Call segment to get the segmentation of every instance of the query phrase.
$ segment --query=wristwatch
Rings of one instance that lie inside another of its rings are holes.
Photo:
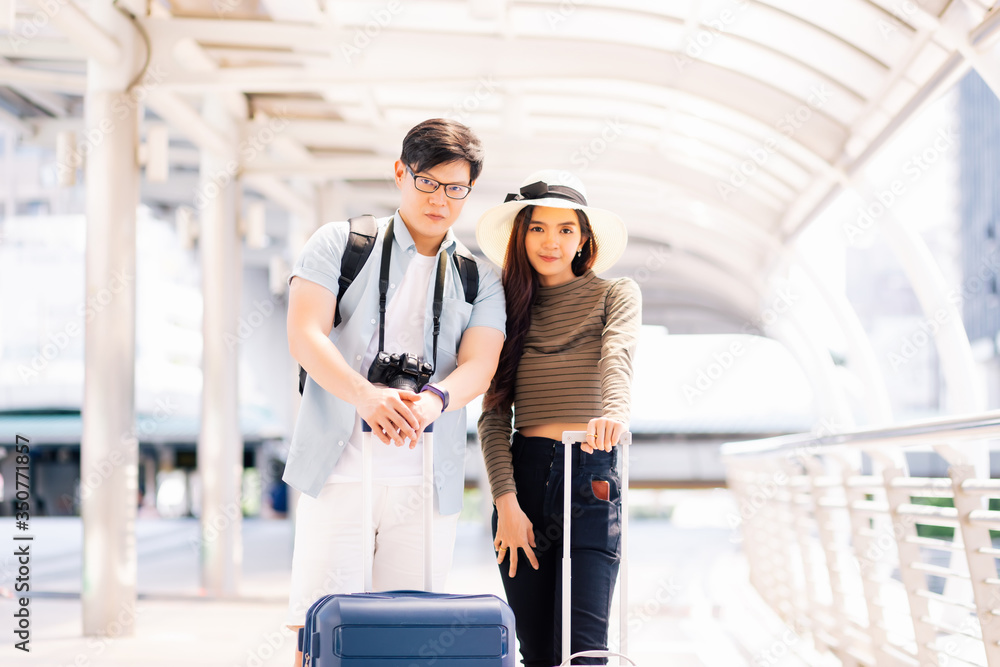
[[[421,391],[429,391],[437,395],[442,400],[442,413],[446,410],[449,404],[450,396],[447,390],[434,383],[426,383]]]

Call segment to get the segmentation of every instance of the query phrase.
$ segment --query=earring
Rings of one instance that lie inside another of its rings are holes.
[[[579,259],[582,255],[582,249],[579,249],[576,254],[576,255]]]

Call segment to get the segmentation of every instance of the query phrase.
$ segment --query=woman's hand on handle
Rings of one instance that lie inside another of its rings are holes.
[[[497,564],[501,564],[509,554],[510,560],[509,576],[513,578],[516,573],[518,561],[518,549],[523,550],[533,568],[537,570],[539,566],[533,550],[535,543],[532,524],[518,504],[516,493],[506,493],[496,499],[498,518],[497,530],[494,542],[494,547],[498,554]]]
[[[589,454],[597,450],[610,452],[614,446],[618,444],[620,437],[625,431],[625,423],[611,418],[601,417],[592,419],[588,423],[586,440],[581,445],[581,450]]]

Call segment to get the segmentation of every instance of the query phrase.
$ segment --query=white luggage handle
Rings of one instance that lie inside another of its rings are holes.
[[[373,592],[373,582],[374,531],[372,527],[373,493],[373,476],[372,427],[362,419],[362,536],[364,592]],[[433,491],[433,421],[423,429],[423,454],[422,497],[424,536],[424,566],[423,589],[430,592],[433,588],[433,550],[432,541],[434,496]]]
[[[562,593],[562,656],[567,656],[561,664],[568,665],[574,657],[616,657],[623,658],[633,665],[637,664],[623,654],[627,652],[628,610],[628,468],[629,453],[627,447],[631,445],[631,432],[625,431],[620,437],[618,446],[620,450],[619,461],[621,484],[620,492],[621,502],[621,556],[619,574],[619,598],[620,604],[619,615],[620,631],[619,648],[621,653],[606,651],[585,651],[569,656],[571,648],[571,536],[572,460],[573,444],[584,442],[587,435],[585,431],[564,431],[562,437],[564,448],[564,487]]]
[[[587,651],[582,651],[572,655],[561,663],[560,667],[570,665],[572,660],[578,657],[616,657],[626,661],[633,666],[638,665],[625,654],[609,651],[589,650]]]

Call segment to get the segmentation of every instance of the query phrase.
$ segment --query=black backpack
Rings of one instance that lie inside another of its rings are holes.
[[[340,303],[345,293],[369,258],[375,243],[378,231],[376,218],[372,215],[366,214],[349,219],[350,230],[348,240],[341,261],[341,272],[334,319],[334,328],[341,324]],[[457,243],[456,249],[452,257],[460,276],[467,303],[473,304],[478,293],[479,279],[478,268],[475,258],[461,243]],[[307,375],[306,370],[299,365],[299,394],[303,393]]]

